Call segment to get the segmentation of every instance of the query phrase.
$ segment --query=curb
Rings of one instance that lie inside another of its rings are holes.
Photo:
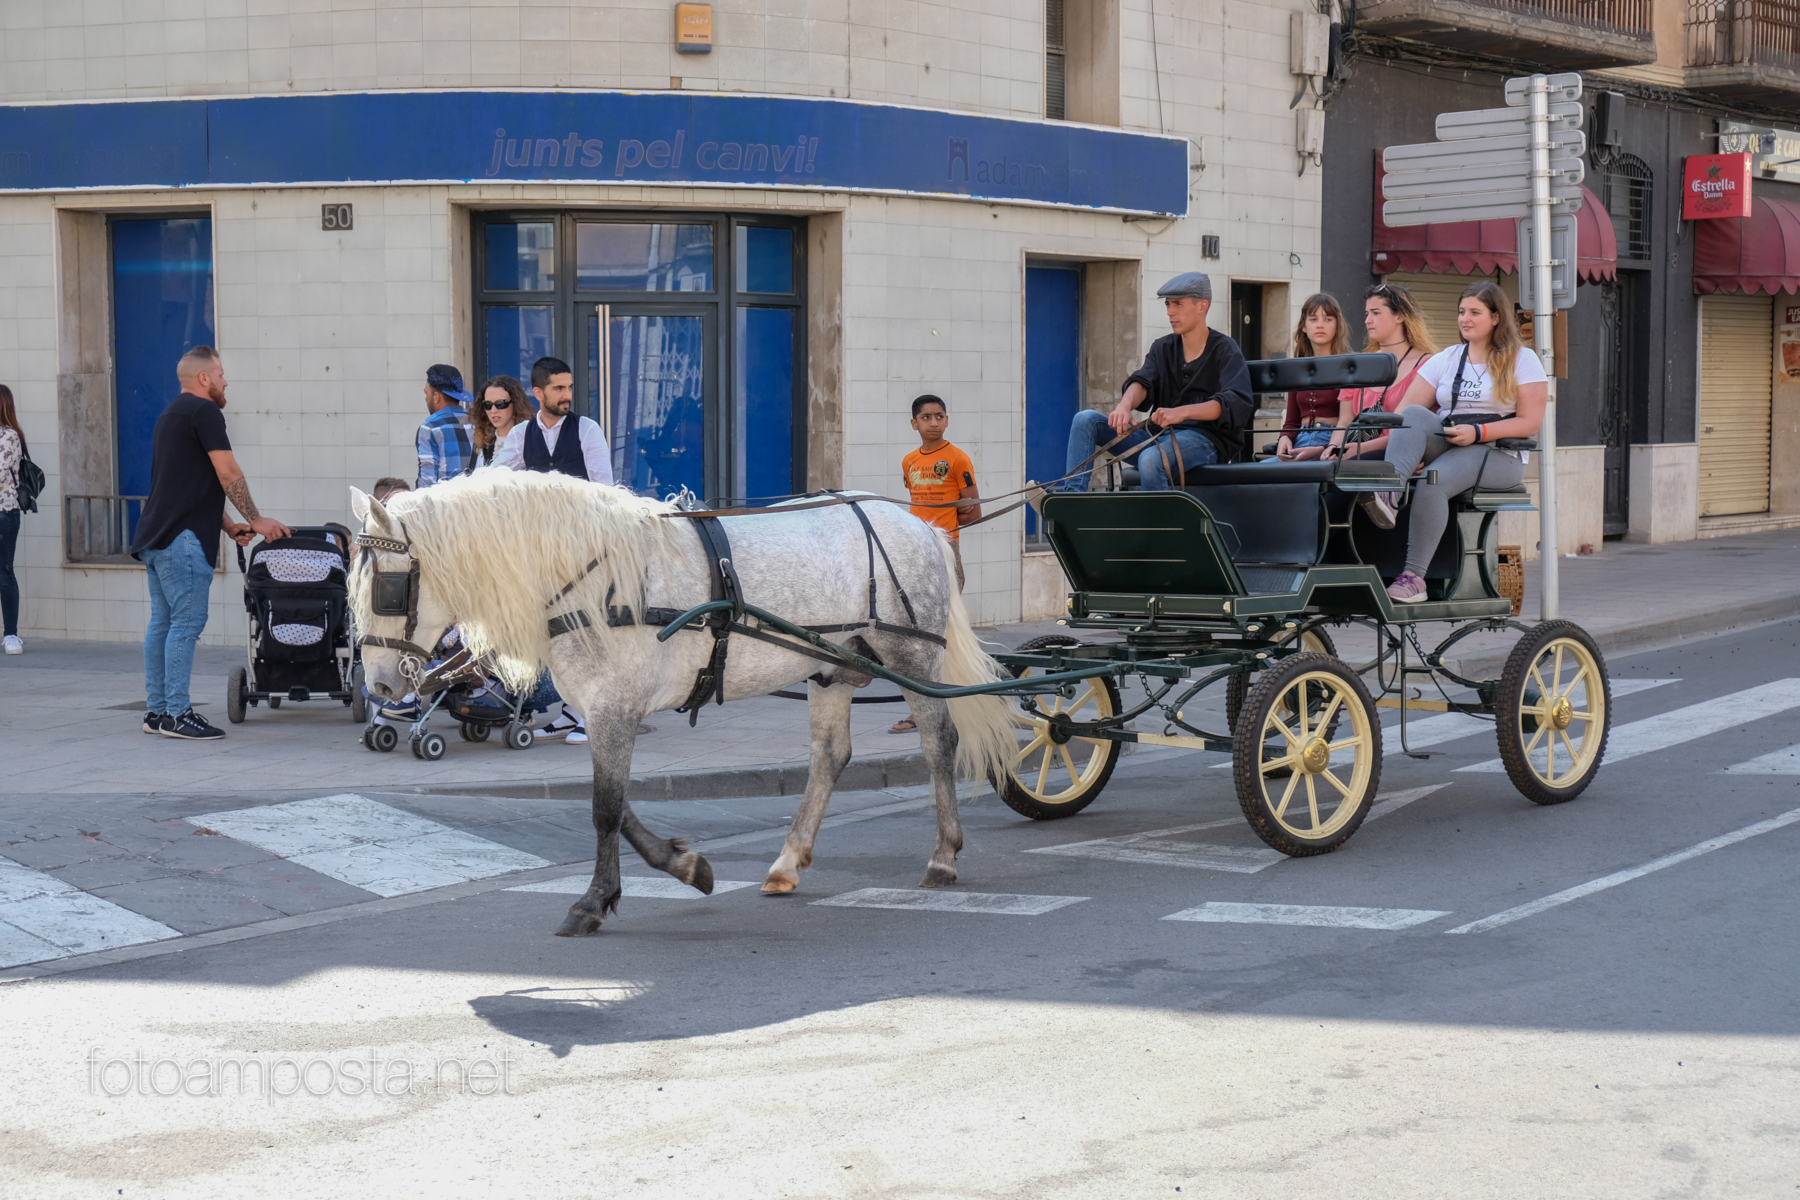
[[[633,775],[625,797],[631,801],[700,800],[801,794],[806,786],[809,763],[800,761],[738,768],[713,768]],[[1687,614],[1620,627],[1594,635],[1604,655],[1632,652],[1800,615],[1800,591],[1793,595],[1729,606],[1700,614]],[[592,797],[591,775],[566,778],[380,789],[404,793],[460,794],[532,799],[582,800]],[[851,759],[838,779],[834,790],[875,790],[928,783],[931,775],[920,752],[911,753]],[[1505,663],[1504,654],[1457,661],[1458,673],[1473,677],[1497,676]]]

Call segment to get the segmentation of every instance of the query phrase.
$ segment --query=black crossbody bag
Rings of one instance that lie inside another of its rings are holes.
[[[38,512],[38,498],[46,484],[45,473],[30,459],[21,437],[21,461],[15,469],[15,490],[20,510],[26,513]]]

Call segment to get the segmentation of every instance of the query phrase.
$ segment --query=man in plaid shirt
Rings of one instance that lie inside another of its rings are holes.
[[[474,451],[465,405],[471,403],[472,397],[465,391],[462,376],[456,367],[437,363],[429,368],[426,377],[425,395],[429,416],[418,429],[416,440],[418,463],[417,487],[421,488],[462,474],[471,462]]]

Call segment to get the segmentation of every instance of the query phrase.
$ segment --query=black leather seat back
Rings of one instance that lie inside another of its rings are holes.
[[[1227,546],[1237,564],[1313,564],[1318,561],[1324,545],[1324,521],[1320,503],[1320,486],[1313,481],[1204,484],[1183,489],[1202,503],[1220,527]],[[1249,467],[1270,476],[1279,475],[1284,468]],[[1208,473],[1222,468],[1204,468]]]
[[[1337,388],[1380,387],[1393,383],[1397,377],[1397,362],[1393,356],[1382,352],[1328,356],[1258,360],[1247,362],[1254,392],[1260,393]]]

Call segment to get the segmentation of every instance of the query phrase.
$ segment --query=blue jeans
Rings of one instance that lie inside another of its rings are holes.
[[[0,513],[0,618],[4,618],[4,635],[17,635],[20,603],[20,592],[14,567],[14,561],[22,514],[19,508]]]
[[[1135,447],[1146,446],[1129,459],[1139,468],[1143,490],[1167,490],[1172,486],[1162,459],[1167,454],[1170,470],[1177,466],[1176,444],[1179,448],[1180,467],[1190,468],[1217,463],[1217,450],[1210,438],[1200,431],[1184,429],[1155,431],[1153,426],[1144,425],[1134,429],[1108,452],[1120,456]],[[1077,413],[1071,425],[1065,472],[1074,472],[1100,446],[1112,441],[1115,435],[1108,424],[1106,412],[1089,409]],[[1086,490],[1092,472],[1091,466],[1058,485],[1064,491]],[[1159,446],[1147,446],[1153,440],[1161,442]]]
[[[144,644],[147,710],[177,716],[192,709],[189,692],[196,643],[207,622],[209,590],[214,574],[193,531],[184,529],[165,549],[141,551],[140,558],[146,568],[152,610]]]

